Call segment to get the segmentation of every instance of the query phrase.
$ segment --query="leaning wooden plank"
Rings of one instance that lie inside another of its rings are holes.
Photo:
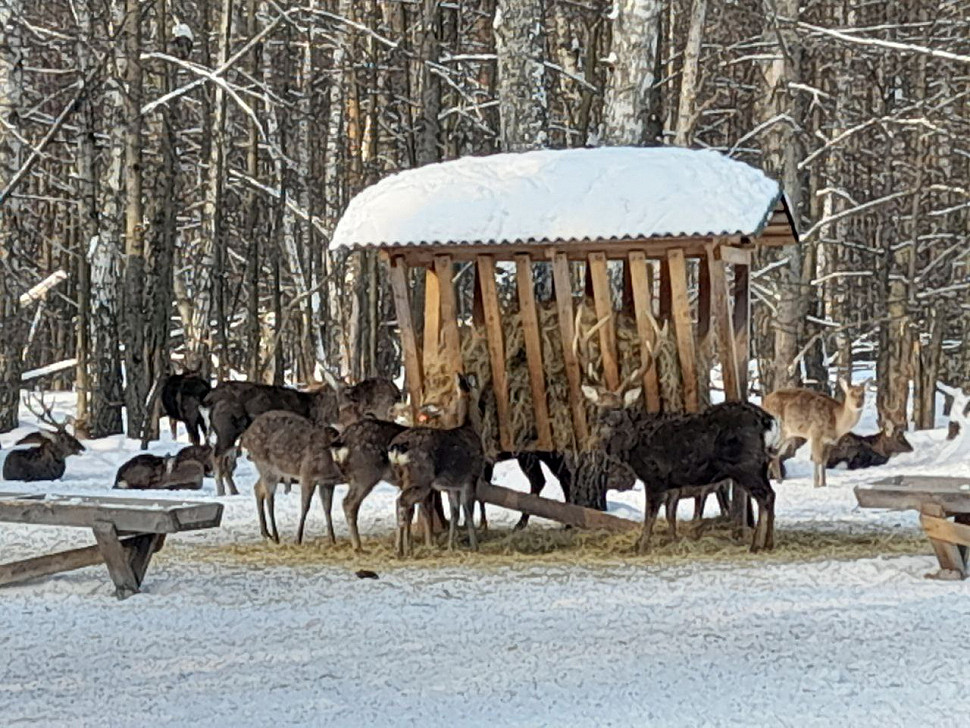
[[[607,386],[612,390],[616,390],[620,386],[619,368],[617,358],[617,347],[615,329],[615,317],[613,309],[609,277],[605,255],[601,252],[594,252],[589,254],[588,265],[591,273],[594,303],[597,319],[601,323],[599,330],[601,355],[604,376]]]
[[[711,304],[716,325],[717,339],[725,396],[726,401],[740,401],[742,397],[735,346],[734,334],[731,322],[730,302],[728,296],[724,264],[715,243],[708,250],[706,258],[710,280],[711,292]]]
[[[101,502],[92,498],[84,499],[62,498],[57,500],[34,501],[18,500],[0,501],[0,521],[45,525],[92,527],[95,522],[104,521],[114,523],[120,531],[147,533],[172,533],[218,526],[221,521],[222,503],[177,504],[163,505],[146,501],[142,503],[112,503],[109,498]]]
[[[686,262],[683,251],[676,249],[668,251],[667,258],[669,269],[671,291],[672,313],[682,377],[685,407],[688,412],[697,412],[699,408],[698,385],[693,332],[687,286]]]
[[[736,265],[734,269],[733,316],[733,333],[739,383],[742,395],[745,400],[748,389],[748,380],[750,337],[750,265]]]
[[[422,404],[423,392],[423,375],[411,313],[406,276],[406,267],[402,257],[397,256],[392,259],[389,269],[389,275],[400,335],[408,388],[410,395],[413,417],[417,420],[418,412]]]
[[[434,268],[438,279],[440,304],[442,344],[446,360],[452,373],[462,373],[464,369],[460,348],[460,343],[454,287],[452,279],[453,271],[452,259],[450,255],[435,255],[434,260]]]
[[[595,530],[605,530],[613,532],[623,532],[637,530],[642,527],[641,523],[621,518],[599,511],[557,501],[483,482],[478,485],[477,496],[481,501],[535,516],[549,519],[574,527]]]
[[[575,338],[573,302],[568,259],[565,253],[555,253],[553,257],[553,273],[557,311],[559,320],[565,368],[568,382],[570,404],[577,443],[581,445],[588,439],[588,430],[585,411],[585,403],[581,389],[579,364],[573,347]]]
[[[929,515],[924,511],[920,517],[921,524],[928,537],[939,540],[970,547],[970,526],[952,522],[941,516]]]
[[[509,396],[501,313],[496,286],[494,259],[490,256],[478,256],[477,261],[477,269],[484,314],[486,334],[490,358],[493,390],[495,394],[501,448],[507,452],[513,450],[510,428]]]
[[[102,554],[110,576],[116,587],[116,596],[120,599],[124,599],[139,592],[139,584],[131,565],[129,550],[119,541],[117,529],[111,522],[97,522],[93,526],[94,535]]]
[[[135,538],[126,549],[129,554],[129,561],[137,582],[140,588],[152,556],[162,548],[166,538],[165,534],[145,534]]]
[[[655,323],[652,313],[652,288],[645,255],[643,251],[632,251],[629,255],[628,268],[630,272],[635,314],[641,355],[641,365],[644,369],[643,381],[645,401],[649,412],[660,412],[661,404],[657,369],[653,354],[656,341],[655,334]]]
[[[427,372],[433,367],[434,361],[438,354],[440,346],[440,302],[438,277],[432,269],[425,269],[425,293],[423,343],[422,347],[423,357],[423,371]]]
[[[966,548],[961,546],[955,538],[961,539],[966,535],[959,532],[954,533],[952,527],[968,528],[959,524],[953,524],[945,519],[945,512],[941,506],[930,503],[922,505],[920,518],[921,524],[929,539],[940,565],[940,572],[927,574],[928,577],[945,580],[962,580],[967,576]]]
[[[540,450],[551,450],[553,446],[551,425],[547,402],[540,333],[533,284],[531,256],[524,254],[515,255],[517,290],[530,380],[530,384],[538,438],[537,445]]]
[[[12,584],[49,576],[91,566],[102,564],[104,560],[99,546],[96,545],[49,554],[0,565],[0,585]],[[123,545],[129,545],[141,536],[131,536],[121,540]]]

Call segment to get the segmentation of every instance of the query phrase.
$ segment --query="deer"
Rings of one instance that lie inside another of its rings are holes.
[[[141,454],[132,458],[121,466],[117,472],[113,489],[166,490],[186,489],[199,490],[202,486],[204,476],[211,473],[212,452],[210,446],[190,446],[182,449],[174,455],[158,456],[150,454]]]
[[[449,550],[453,550],[456,544],[459,509],[463,510],[471,550],[478,550],[473,514],[477,485],[482,476],[485,460],[480,434],[481,414],[477,395],[473,396],[474,382],[461,375],[456,376],[458,426],[451,428],[411,427],[395,437],[388,448],[388,458],[395,471],[394,480],[402,490],[396,504],[397,523],[396,550],[399,558],[411,555],[411,523],[415,506],[421,502],[425,521],[426,542],[430,543],[431,533],[429,502],[435,491],[448,493],[451,513],[448,541]],[[426,405],[421,409],[428,417],[439,417],[442,409],[435,405]]]
[[[336,386],[339,411],[337,422],[339,427],[346,427],[366,417],[387,421],[392,418],[392,409],[401,401],[401,391],[391,380],[381,377],[367,378],[352,386]]]
[[[319,425],[307,418],[286,410],[271,410],[257,416],[243,434],[240,443],[256,466],[259,476],[254,491],[262,537],[280,542],[275,516],[275,491],[281,479],[299,481],[301,488],[301,511],[296,541],[299,545],[303,540],[306,521],[314,491],[319,487],[319,497],[325,513],[328,538],[331,544],[336,543],[331,515],[334,487],[343,481],[342,475],[333,462],[330,449],[338,434],[333,427]]]
[[[51,409],[40,395],[37,409],[29,399],[25,400],[26,407],[42,422],[54,428],[54,431],[42,430],[26,435],[14,445],[35,445],[31,448],[11,451],[7,456],[3,465],[3,479],[11,481],[39,481],[60,479],[66,470],[66,457],[80,454],[85,451],[84,446],[67,430],[68,418],[62,421],[55,418]]]
[[[180,421],[184,423],[191,443],[198,446],[207,434],[207,427],[201,412],[202,402],[211,390],[209,382],[195,371],[188,371],[168,376],[163,383],[160,395],[163,413],[168,417],[173,441],[177,439],[177,428]]]
[[[871,379],[855,386],[840,378],[839,384],[844,394],[843,400],[839,401],[822,393],[800,388],[778,390],[764,397],[762,407],[781,421],[783,442],[782,451],[786,451],[789,443],[796,438],[804,438],[810,445],[814,467],[813,480],[815,487],[824,487],[826,483],[826,467],[829,449],[843,436],[858,424],[865,401],[865,391]],[[779,459],[773,465],[780,478]]]
[[[906,438],[904,429],[897,427],[892,421],[888,420],[881,431],[872,435],[858,435],[852,432],[844,434],[829,451],[826,464],[826,468],[834,468],[844,462],[850,470],[882,465],[888,462],[893,455],[903,453],[912,452],[913,448]]]

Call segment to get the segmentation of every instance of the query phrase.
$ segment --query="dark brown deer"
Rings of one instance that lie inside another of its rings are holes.
[[[121,466],[117,472],[114,484],[114,489],[162,490],[175,490],[180,489],[197,490],[201,488],[204,476],[211,473],[212,450],[207,446],[188,446],[174,455],[160,456],[149,454],[141,454],[132,458]]]
[[[209,382],[194,372],[185,372],[167,377],[163,383],[160,396],[163,412],[169,420],[173,442],[177,437],[177,425],[180,421],[184,423],[192,445],[199,445],[207,433],[206,424],[201,411],[203,401],[211,390]]]
[[[325,513],[328,536],[331,543],[336,542],[331,516],[333,492],[336,485],[344,481],[333,462],[330,449],[338,431],[331,427],[321,427],[310,420],[292,412],[276,410],[258,415],[240,439],[240,444],[249,454],[259,472],[259,479],[254,489],[261,533],[264,537],[280,542],[275,516],[275,491],[281,479],[299,481],[301,488],[301,512],[296,541],[302,543],[306,520],[314,492],[319,486],[319,496]],[[270,524],[267,530],[267,515]]]
[[[459,509],[463,510],[471,549],[477,550],[478,544],[474,526],[473,511],[478,483],[482,476],[485,460],[480,435],[481,414],[478,397],[471,392],[473,384],[460,375],[456,377],[457,393],[457,418],[461,425],[453,428],[412,427],[394,438],[388,449],[388,457],[395,471],[395,481],[401,489],[396,508],[398,528],[396,545],[398,556],[409,556],[411,551],[411,526],[415,505],[424,504],[426,539],[430,541],[430,513],[426,505],[435,491],[448,494],[451,510],[449,526],[449,549],[453,549],[456,542]],[[422,410],[432,416],[440,416],[441,408],[427,404]]]
[[[392,408],[401,401],[401,391],[390,379],[378,377],[361,380],[358,384],[337,389],[339,409],[338,423],[343,428],[368,416],[380,420],[388,421],[392,419]]]
[[[28,434],[14,445],[36,445],[32,448],[10,451],[3,464],[3,479],[13,481],[30,481],[55,480],[62,477],[66,468],[66,458],[83,452],[85,448],[74,436],[67,432],[68,420],[60,421],[55,418],[50,408],[40,395],[37,408],[31,400],[26,401],[28,409],[43,423],[53,427],[54,431],[41,430]]]
[[[826,468],[834,468],[844,462],[850,470],[883,465],[894,455],[913,451],[913,447],[906,438],[904,430],[897,428],[892,422],[888,422],[882,431],[872,435],[858,435],[851,432],[843,435],[835,445],[830,448]]]

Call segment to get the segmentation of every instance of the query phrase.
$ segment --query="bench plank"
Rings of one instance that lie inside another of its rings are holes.
[[[0,521],[39,525],[92,527],[99,522],[111,522],[118,531],[141,533],[172,533],[216,527],[221,523],[223,506],[219,503],[160,501],[127,498],[48,496],[43,500],[24,498],[0,498]]]
[[[940,506],[946,514],[970,514],[970,479],[955,477],[911,476],[896,476],[868,484],[857,486],[854,490],[859,506],[866,508],[884,508],[896,510],[922,510],[924,506],[931,504]]]

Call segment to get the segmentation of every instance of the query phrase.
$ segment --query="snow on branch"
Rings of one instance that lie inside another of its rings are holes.
[[[23,372],[21,376],[21,381],[27,381],[75,367],[77,364],[77,358],[71,358],[50,364],[46,366]]]
[[[928,56],[945,60],[954,61],[959,63],[970,64],[970,56],[963,55],[914,44],[903,43],[875,38],[856,36],[846,32],[821,27],[798,21],[797,28],[829,36],[848,43],[901,51],[905,53]]]
[[[20,296],[19,303],[21,308],[25,307],[36,301],[40,300],[46,297],[47,293],[59,283],[67,279],[69,274],[62,270],[57,270],[46,278],[35,285]]]

